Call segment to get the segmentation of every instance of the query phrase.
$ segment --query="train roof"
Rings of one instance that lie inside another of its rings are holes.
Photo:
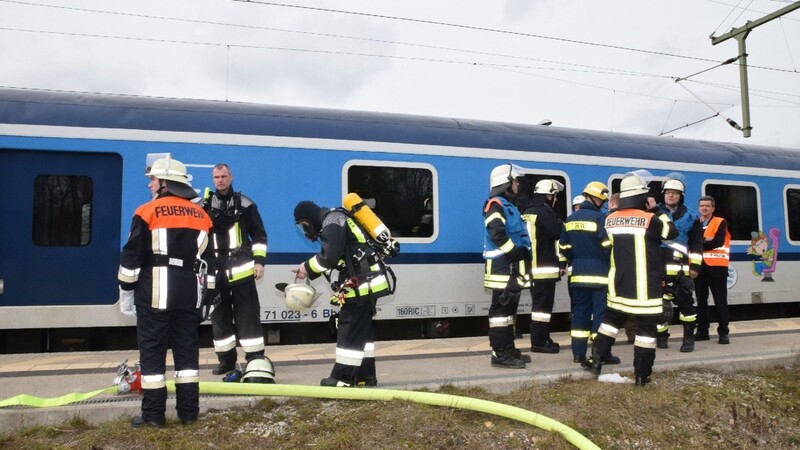
[[[269,105],[208,100],[182,99],[40,90],[1,88],[0,93],[0,124],[36,125],[250,135],[382,142],[538,152],[572,155],[601,156],[659,161],[669,154],[669,160],[702,164],[800,170],[800,153],[791,149],[586,130],[488,121],[343,110]]]

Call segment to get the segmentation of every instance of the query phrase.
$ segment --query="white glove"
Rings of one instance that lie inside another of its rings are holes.
[[[134,290],[126,291],[120,288],[120,294],[119,298],[120,312],[124,315],[134,317],[136,316],[136,310],[134,302]]]

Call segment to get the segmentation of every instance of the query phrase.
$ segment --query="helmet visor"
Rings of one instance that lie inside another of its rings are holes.
[[[312,240],[316,240],[317,236],[316,230],[311,222],[305,219],[302,219],[298,221],[297,220],[296,225],[300,231],[307,239]]]

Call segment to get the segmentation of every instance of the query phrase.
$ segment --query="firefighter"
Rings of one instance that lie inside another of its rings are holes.
[[[216,192],[206,191],[202,205],[212,219],[214,226],[213,238],[217,254],[218,289],[221,294],[221,302],[211,316],[214,348],[220,364],[211,371],[216,375],[222,375],[235,370],[238,357],[236,348],[237,338],[245,353],[247,364],[256,359],[265,359],[271,364],[265,356],[265,345],[260,317],[260,305],[255,282],[263,277],[267,248],[267,234],[256,205],[250,198],[234,190],[232,185],[233,175],[227,164],[216,164],[212,170],[212,177]]]
[[[572,211],[574,212],[580,209],[580,206],[586,199],[584,195],[578,195],[573,198],[572,203]]]
[[[526,259],[530,256],[530,240],[519,210],[513,204],[519,189],[519,178],[522,173],[520,168],[512,164],[504,164],[494,168],[490,175],[490,188],[489,199],[483,204],[484,224],[485,229],[483,255],[485,262],[484,287],[492,290],[492,298],[488,313],[489,327],[489,339],[492,350],[491,367],[522,369],[531,361],[530,356],[522,354],[514,345],[514,323],[522,287],[529,283],[525,276],[527,269]]]
[[[142,396],[141,415],[132,418],[132,426],[137,427],[144,425],[160,428],[164,426],[167,394],[166,381],[166,360],[168,347],[172,347],[175,369],[176,408],[178,416],[184,425],[197,421],[199,409],[199,344],[198,329],[202,320],[199,282],[206,278],[207,295],[214,297],[215,278],[212,270],[204,277],[207,267],[213,264],[213,245],[208,238],[213,224],[204,210],[189,200],[197,196],[188,179],[185,165],[178,161],[167,157],[155,161],[145,174],[151,180],[148,186],[153,194],[153,200],[137,208],[133,217],[129,237],[122,250],[118,275],[123,310],[131,311],[130,303],[134,303],[137,322],[137,337],[142,377]]]
[[[656,353],[656,325],[663,311],[662,300],[662,264],[660,247],[662,240],[673,239],[679,235],[677,229],[668,216],[660,212],[654,199],[649,196],[648,182],[650,174],[643,170],[625,174],[620,184],[619,209],[606,217],[605,226],[612,243],[611,259],[606,310],[593,345],[592,357],[586,368],[597,376],[602,372],[603,358],[609,357],[619,329],[624,323],[627,315],[633,315],[636,320],[636,333],[634,345],[635,386],[643,386],[649,384]]]
[[[683,326],[683,339],[680,352],[692,352],[694,348],[694,334],[696,326],[697,315],[693,296],[694,284],[692,280],[696,278],[700,270],[702,261],[703,230],[698,213],[684,205],[686,186],[685,178],[682,174],[674,172],[667,175],[662,185],[663,202],[658,205],[662,212],[668,215],[680,233],[673,241],[662,243],[662,253],[665,275],[663,299],[664,303],[664,315],[658,325],[657,348],[668,348],[669,326],[673,316],[673,303],[679,314],[679,320]]]
[[[558,199],[558,194],[565,188],[560,182],[550,179],[544,179],[536,183],[532,197],[522,216],[532,243],[530,271],[533,283],[530,287],[532,299],[531,326],[531,352],[553,354],[559,352],[560,348],[550,337],[550,321],[554,304],[556,284],[565,272],[559,261],[558,242],[564,225],[553,209]]]
[[[605,215],[601,212],[601,208],[608,198],[608,187],[599,181],[592,181],[586,185],[581,196],[584,200],[576,211],[566,219],[559,242],[559,249],[562,256],[572,269],[568,279],[572,295],[571,344],[574,363],[586,364],[587,360],[586,356],[589,340],[595,337],[602,320],[606,305],[610,253],[611,243],[604,226]],[[603,361],[604,364],[619,364],[619,358],[612,356]]]
[[[332,282],[334,294],[331,298],[331,304],[340,307],[337,328],[336,359],[330,376],[321,380],[320,386],[369,387],[377,386],[373,317],[376,312],[376,303],[379,298],[389,295],[393,292],[387,274],[387,268],[381,256],[369,243],[369,234],[341,208],[323,208],[310,201],[302,201],[296,205],[294,212],[295,223],[307,239],[320,242],[321,247],[318,253],[302,263],[294,271],[296,279],[315,279],[334,270],[338,271],[338,278]]]

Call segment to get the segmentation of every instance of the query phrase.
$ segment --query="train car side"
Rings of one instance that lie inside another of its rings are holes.
[[[293,224],[292,211],[297,201],[309,199],[326,206],[339,206],[344,195],[351,190],[370,200],[401,243],[401,254],[389,261],[398,275],[398,293],[378,305],[378,320],[425,319],[446,321],[485,317],[490,297],[482,288],[482,224],[479,206],[487,199],[489,171],[498,164],[512,162],[525,168],[528,181],[554,176],[565,181],[564,204],[590,181],[599,180],[613,187],[627,170],[647,168],[658,178],[671,171],[682,171],[688,178],[687,204],[693,208],[702,194],[720,195],[721,209],[736,226],[729,283],[731,304],[796,303],[800,279],[789,275],[799,270],[800,157],[783,150],[529,126],[388,115],[225,104],[221,102],[175,101],[27,93],[0,89],[0,160],[15,200],[1,207],[0,241],[2,292],[0,296],[0,329],[43,329],[132,326],[135,322],[118,314],[115,276],[120,246],[126,239],[132,210],[149,199],[143,170],[148,153],[169,153],[187,164],[195,189],[210,186],[210,168],[223,161],[234,169],[234,187],[256,200],[269,234],[268,263],[265,278],[258,285],[265,325],[325,322],[336,310],[325,301],[329,290],[321,279],[315,285],[324,294],[312,309],[299,313],[287,309],[274,283],[291,281],[291,269],[317,249],[304,240]],[[565,283],[559,283],[555,311],[567,312],[569,304]],[[529,296],[523,296],[522,311],[530,308]],[[560,215],[567,215],[566,205],[558,205]],[[755,240],[766,235],[766,248]]]

